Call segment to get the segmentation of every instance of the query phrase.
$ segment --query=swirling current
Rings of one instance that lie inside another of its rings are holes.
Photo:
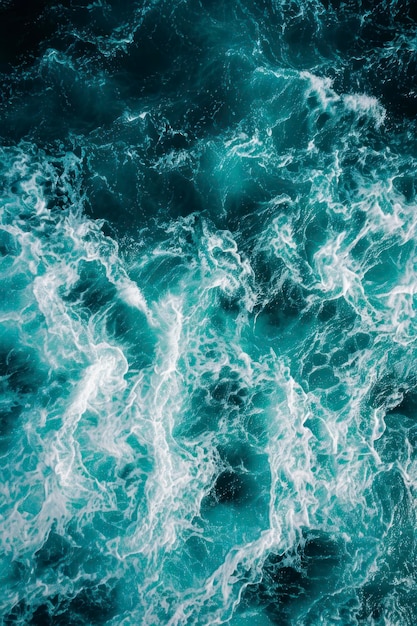
[[[417,621],[417,317],[417,7],[411,0],[0,0],[0,385],[0,622],[5,625],[211,626],[415,625]]]

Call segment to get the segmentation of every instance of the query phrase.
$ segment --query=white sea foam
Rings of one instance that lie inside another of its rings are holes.
[[[343,96],[344,103],[347,108],[358,114],[370,114],[375,120],[376,126],[379,127],[385,122],[386,116],[386,110],[380,103],[377,98],[363,94],[351,94]]]
[[[1,151],[5,193],[1,212],[2,228],[16,245],[0,268],[8,291],[0,316],[17,347],[25,356],[16,377],[6,353],[4,404],[19,424],[2,459],[4,508],[1,531],[7,578],[3,614],[17,602],[10,557],[27,568],[22,575],[28,600],[36,607],[63,593],[70,600],[83,581],[108,580],[109,573],[124,582],[117,599],[124,610],[108,623],[236,624],[246,600],[245,589],[261,582],[270,553],[284,555],[288,566],[296,565],[310,531],[341,539],[346,551],[332,578],[339,588],[333,594],[326,578],[314,602],[294,602],[292,618],[299,624],[338,621],[329,607],[344,607],[353,624],[358,588],[368,583],[385,586],[384,567],[395,572],[395,593],[387,592],[387,619],[397,624],[403,598],[412,588],[400,552],[413,531],[412,499],[417,476],[411,421],[401,404],[414,384],[416,211],[408,172],[414,170],[414,159],[396,153],[396,136],[382,149],[385,110],[377,99],[363,94],[337,92],[332,80],[307,72],[271,67],[276,50],[267,62],[259,42],[255,59],[244,57],[249,69],[229,92],[252,97],[251,109],[216,135],[223,122],[216,108],[213,136],[188,136],[193,149],[157,152],[147,125],[162,134],[166,114],[147,98],[146,110],[129,110],[98,132],[71,140],[84,143],[80,158],[70,153],[53,159],[30,143]],[[126,164],[135,166],[135,190],[149,194],[145,174],[159,172],[165,185],[172,173],[190,167],[192,183],[210,196],[204,215],[149,220],[135,229],[148,238],[121,252],[114,238],[103,235],[104,222],[85,216],[84,191],[92,181],[115,193]],[[129,51],[151,3],[93,42],[105,56],[114,58]],[[36,555],[53,532],[66,537],[76,555],[67,557],[76,574],[66,575],[61,563],[42,572]],[[218,476],[227,469],[254,479],[254,492],[246,504],[216,495]],[[65,55],[49,50],[42,59],[39,72],[51,80],[59,67],[75,70]],[[228,200],[249,201],[247,214],[230,219]],[[118,167],[117,176],[106,167],[92,171],[109,154]],[[292,313],[286,319],[286,285],[295,293]],[[226,57],[231,76],[238,49],[230,47]],[[38,369],[43,377],[31,385],[24,380]],[[255,619],[271,621],[258,605]],[[91,81],[100,88],[105,84],[104,73]],[[76,36],[88,42],[92,34],[80,31]],[[142,350],[147,353],[142,362],[134,357]],[[395,535],[401,525],[406,539]]]

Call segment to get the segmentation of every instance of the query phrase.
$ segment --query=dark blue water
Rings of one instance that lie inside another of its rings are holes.
[[[3,625],[229,626],[296,626],[337,625],[413,626],[417,623],[416,512],[417,478],[417,200],[417,5],[407,0],[258,0],[94,1],[0,0],[0,369],[0,547],[0,620]]]

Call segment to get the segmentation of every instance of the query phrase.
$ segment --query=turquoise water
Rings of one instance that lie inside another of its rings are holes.
[[[416,173],[417,169],[417,11],[411,2],[231,0],[17,2],[0,1],[0,281],[1,418],[0,423],[0,621],[6,625],[208,626],[416,625],[417,621],[416,517],[417,471]]]

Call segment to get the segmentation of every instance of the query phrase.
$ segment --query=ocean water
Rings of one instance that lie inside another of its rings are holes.
[[[416,508],[417,486],[417,7],[409,0],[0,0],[0,385],[0,624],[8,625],[211,626],[295,626],[338,625],[413,626],[417,623]]]

